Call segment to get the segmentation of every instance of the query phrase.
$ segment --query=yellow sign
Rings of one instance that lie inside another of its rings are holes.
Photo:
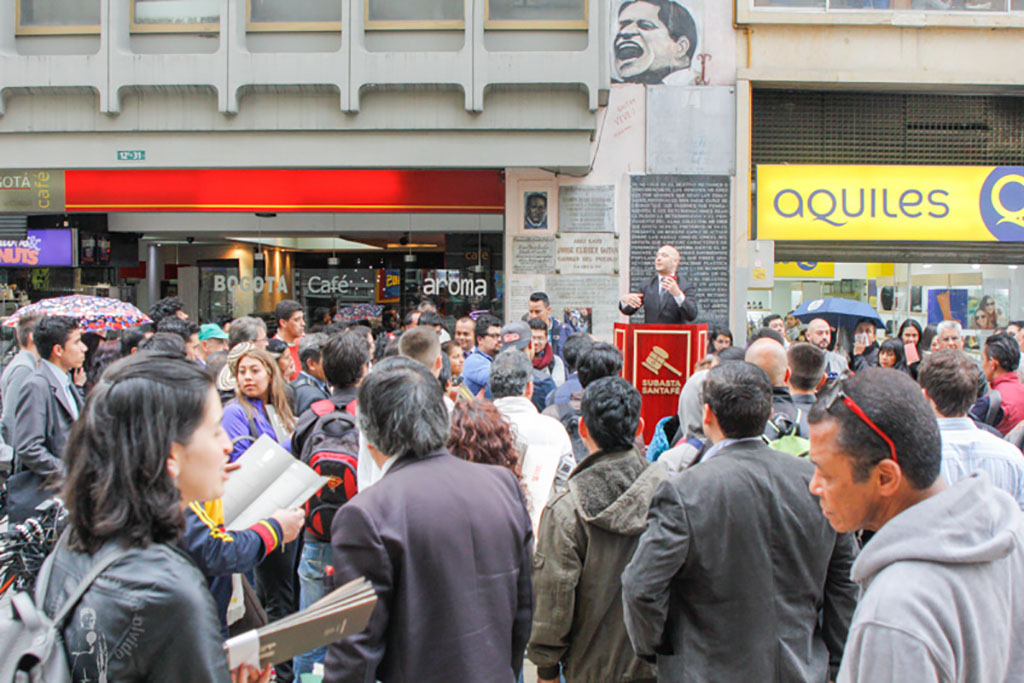
[[[786,278],[833,278],[835,275],[835,264],[832,262],[776,262],[774,265],[774,273],[775,277]]]
[[[758,165],[757,170],[757,239],[816,241],[1024,241],[1024,167],[797,165]]]

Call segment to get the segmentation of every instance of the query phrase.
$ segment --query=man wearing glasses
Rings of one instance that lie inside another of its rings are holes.
[[[856,603],[856,588],[848,577],[854,554],[854,541],[850,534],[837,534],[820,515],[817,501],[807,490],[814,470],[806,460],[770,449],[761,437],[772,408],[772,388],[764,371],[749,363],[737,361],[722,364],[708,372],[703,388],[703,431],[713,444],[698,463],[663,483],[655,494],[637,550],[622,576],[625,625],[634,649],[640,657],[657,663],[659,681],[832,681],[841,660],[849,622]]]
[[[876,532],[853,564],[851,576],[863,589],[851,626],[837,682],[883,683],[889,681],[1016,681],[1024,667],[1024,605],[1019,586],[1024,577],[1024,518],[1012,497],[991,485],[983,473],[974,473],[948,488],[940,475],[942,444],[936,417],[920,389],[906,374],[873,367],[833,386],[820,397],[809,417],[811,436],[810,457],[816,468],[809,490],[820,499],[821,510],[837,533],[866,529]]]
[[[474,396],[487,386],[490,373],[491,364],[501,348],[501,334],[502,324],[500,320],[491,314],[484,314],[477,319],[475,328],[476,346],[467,358],[464,366],[462,375],[467,387]]]

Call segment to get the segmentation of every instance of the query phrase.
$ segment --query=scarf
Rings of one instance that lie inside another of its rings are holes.
[[[552,345],[550,343],[545,346],[545,349],[542,355],[533,359],[533,367],[538,370],[542,370],[549,366],[552,362],[554,357]]]

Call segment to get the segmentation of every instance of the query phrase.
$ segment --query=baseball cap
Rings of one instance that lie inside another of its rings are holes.
[[[211,339],[229,340],[229,336],[219,325],[212,323],[202,324],[200,328],[199,337],[199,341],[205,341]]]
[[[520,321],[516,321],[507,324],[501,330],[502,349],[513,348],[520,350],[525,350],[530,344],[532,340],[530,328],[527,323]]]

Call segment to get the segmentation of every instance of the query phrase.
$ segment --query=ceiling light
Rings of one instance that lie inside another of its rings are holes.
[[[424,244],[414,243],[401,244],[399,243],[387,243],[386,248],[390,249],[433,248],[439,246],[436,244],[430,244],[422,243]]]

